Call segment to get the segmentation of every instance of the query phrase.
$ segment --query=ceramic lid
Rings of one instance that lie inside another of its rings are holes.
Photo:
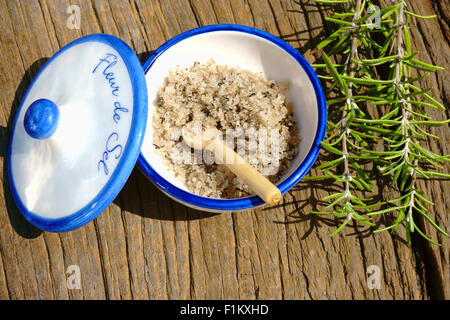
[[[61,49],[43,66],[30,85],[17,111],[12,130],[8,154],[8,172],[13,198],[25,218],[40,229],[56,232],[73,230],[91,221],[112,202],[124,185],[136,163],[142,143],[147,119],[147,90],[143,69],[136,55],[126,43],[110,35],[96,34],[80,38]]]

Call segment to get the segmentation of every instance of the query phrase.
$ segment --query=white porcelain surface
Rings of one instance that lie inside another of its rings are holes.
[[[39,76],[30,90],[17,117],[17,126],[13,140],[11,162],[13,180],[20,198],[27,210],[37,215],[49,218],[58,218],[66,216],[81,209],[89,203],[107,183],[119,160],[122,146],[126,144],[130,129],[133,111],[133,98],[130,78],[126,67],[120,56],[112,47],[100,42],[84,42],[75,46],[55,57]],[[40,98],[52,100],[59,108],[61,117],[58,127],[54,135],[44,140],[33,139],[25,132],[23,122],[24,114],[31,103]],[[129,111],[118,110],[116,102]],[[109,173],[104,172],[106,166]]]

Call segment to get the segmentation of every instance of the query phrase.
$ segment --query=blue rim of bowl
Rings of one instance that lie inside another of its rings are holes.
[[[288,191],[299,182],[304,175],[309,171],[316,159],[320,150],[321,142],[325,136],[327,113],[326,102],[323,90],[319,80],[312,68],[302,55],[289,44],[277,37],[267,32],[247,26],[231,24],[218,24],[201,27],[187,31],[171,39],[155,50],[143,65],[145,75],[160,55],[174,45],[186,39],[200,34],[219,31],[233,31],[245,33],[257,36],[265,39],[273,43],[292,56],[301,66],[307,74],[315,90],[318,106],[318,126],[312,147],[303,161],[293,173],[286,179],[277,186],[283,194]],[[154,169],[145,158],[141,152],[138,159],[138,163],[144,174],[152,180],[154,184],[164,192],[177,200],[202,209],[231,211],[249,209],[264,204],[263,200],[257,196],[248,197],[236,199],[222,199],[202,197],[186,191],[173,185],[165,179],[158,173]]]
[[[98,216],[115,198],[120,191],[130,175],[136,163],[142,144],[147,121],[148,107],[147,91],[144,73],[140,62],[133,50],[123,41],[113,36],[105,34],[93,34],[78,39],[68,44],[62,48],[52,57],[47,61],[34,78],[26,92],[18,109],[15,118],[12,128],[8,151],[8,177],[13,198],[18,208],[26,219],[35,226],[43,230],[53,232],[61,232],[73,230],[86,224]],[[81,209],[67,216],[60,218],[48,218],[40,216],[28,210],[19,197],[13,178],[11,165],[12,147],[12,143],[19,115],[30,90],[48,65],[57,57],[64,52],[76,45],[89,41],[105,43],[114,49],[119,53],[127,68],[131,81],[133,93],[133,115],[129,135],[120,160],[110,178],[105,185],[95,197],[85,206]]]

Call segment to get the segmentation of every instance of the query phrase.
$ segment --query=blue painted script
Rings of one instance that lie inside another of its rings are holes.
[[[98,163],[98,171],[100,171],[102,167],[105,174],[106,175],[110,174],[109,173],[107,163],[109,159],[109,155],[113,153],[115,153],[114,157],[115,159],[119,159],[121,157],[123,148],[122,149],[122,145],[117,143],[119,137],[118,133],[114,132],[112,133],[111,133],[106,142],[105,149],[103,153],[102,159]]]
[[[120,103],[119,102],[115,102],[114,105],[114,112],[113,119],[115,123],[119,123],[117,122],[121,119],[120,118],[119,112],[126,112],[130,111],[125,107],[122,107]]]
[[[119,87],[116,83],[115,75],[114,74],[111,70],[111,68],[117,64],[117,56],[111,53],[107,53],[105,57],[98,60],[100,61],[94,69],[92,73],[95,73],[101,65],[103,69],[102,73],[105,79],[107,80],[112,91],[111,90],[112,95],[117,96],[119,95]]]
[[[106,83],[111,91],[111,95],[114,97],[119,97],[119,81],[113,71],[118,62],[118,57],[114,54],[110,53],[106,53],[104,57],[99,59],[97,64],[91,74],[100,73],[106,81]],[[98,161],[97,168],[99,172],[103,171],[105,175],[109,175],[108,161],[115,159],[117,160],[122,156],[123,148],[119,141],[119,134],[114,131],[108,137],[105,143],[105,148],[102,154],[101,160]],[[116,125],[118,124],[121,118],[121,114],[129,112],[129,109],[121,105],[121,103],[113,98],[115,101],[112,108],[113,112],[112,119]]]

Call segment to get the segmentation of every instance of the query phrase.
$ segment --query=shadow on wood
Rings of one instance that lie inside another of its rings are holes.
[[[152,51],[148,51],[142,52],[138,54],[137,55],[138,58],[142,65],[144,64],[149,57],[153,54],[154,50],[150,50]]]
[[[138,166],[136,166],[124,187],[114,201],[122,210],[148,218],[162,220],[180,221],[196,220],[211,217],[217,215],[216,213],[203,212],[189,208],[173,200],[157,188],[140,170]]]
[[[13,199],[10,187],[7,164],[7,154],[11,129],[19,106],[25,94],[28,87],[35,76],[48,59],[49,58],[40,58],[31,65],[31,67],[26,70],[25,74],[22,78],[16,91],[8,121],[7,128],[1,126],[1,137],[0,156],[4,157],[3,166],[3,190],[5,198],[5,202],[10,222],[15,231],[22,237],[30,239],[38,237],[43,231],[35,227],[27,221],[18,209]]]

